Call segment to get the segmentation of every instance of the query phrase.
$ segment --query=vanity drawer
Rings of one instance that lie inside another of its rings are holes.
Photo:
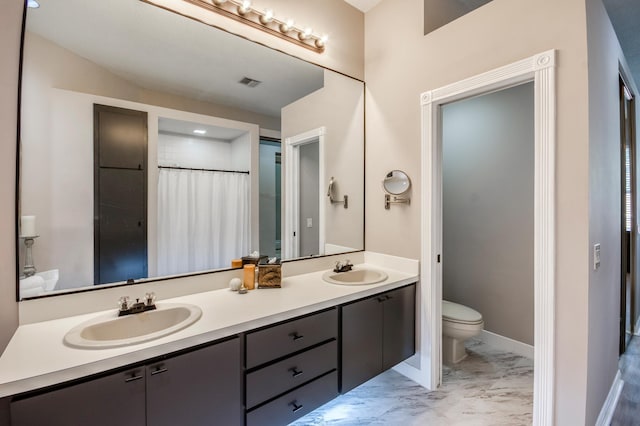
[[[304,383],[333,370],[337,369],[337,341],[334,340],[323,345],[286,359],[248,374],[246,378],[246,408],[251,408],[258,404],[276,396]]]
[[[332,309],[313,315],[296,319],[251,333],[246,335],[246,368],[251,368],[317,344],[337,337],[337,309]]]
[[[337,372],[335,371],[306,385],[288,393],[263,406],[248,413],[246,421],[246,426],[279,426],[288,424],[314,410],[329,401],[338,396]]]

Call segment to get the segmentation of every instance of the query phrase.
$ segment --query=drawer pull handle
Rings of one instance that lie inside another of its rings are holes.
[[[290,334],[291,338],[292,336],[293,341],[296,341],[304,338],[304,336],[299,334],[297,333],[299,332],[295,332]]]
[[[295,378],[303,374],[303,371],[298,370],[297,367],[294,367],[289,370],[290,371],[292,372],[292,377]]]
[[[168,369],[166,368],[159,367],[150,373],[152,374],[150,375],[155,375],[163,373],[168,371]]]
[[[125,383],[126,383],[138,380],[143,378],[143,376],[141,375],[132,375],[132,376],[125,379]]]
[[[288,405],[290,405],[294,406],[293,407],[292,413],[293,411],[294,413],[302,409],[303,407],[302,403],[300,406],[299,404],[298,406],[297,401],[294,401]]]

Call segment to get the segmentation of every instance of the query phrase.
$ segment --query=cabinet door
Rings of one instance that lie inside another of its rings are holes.
[[[415,284],[385,293],[384,298],[385,298],[383,314],[383,371],[392,367],[411,356],[415,353]]]
[[[147,366],[147,426],[206,425],[222,425],[229,426],[242,424],[242,390],[240,342],[238,338],[170,358]]]
[[[382,369],[382,305],[385,298],[379,297],[374,297],[342,306],[342,344],[341,393],[345,393],[380,373]]]
[[[94,104],[94,146],[97,157],[96,166],[101,167],[120,168],[145,170],[147,161],[147,124],[148,120],[146,112],[127,109],[104,105]]]
[[[63,426],[80,425],[103,426],[140,426],[145,424],[145,392],[144,367],[92,380],[35,396],[11,402],[11,410],[12,426]]]
[[[144,170],[110,169],[102,167],[99,171],[99,215],[96,219],[96,226],[94,230],[96,262],[94,279],[96,284],[109,283],[131,279],[137,280],[148,276],[147,268],[146,179]]]

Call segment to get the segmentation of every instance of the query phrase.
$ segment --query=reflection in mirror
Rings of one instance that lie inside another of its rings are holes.
[[[386,192],[392,195],[399,195],[403,194],[409,190],[411,182],[408,176],[405,172],[398,170],[393,170],[386,175],[383,181],[383,185]]]
[[[22,87],[19,208],[22,216],[20,248],[20,292],[22,298],[105,283],[116,283],[228,268],[232,260],[253,252],[285,258],[363,250],[364,142],[363,83],[140,1],[41,0],[39,9],[28,9],[25,32]],[[304,167],[287,169],[287,143],[322,127],[323,146],[303,153]],[[349,210],[332,205],[326,195],[326,176],[335,176],[341,193],[349,194]],[[38,236],[27,251],[23,230]],[[296,239],[297,251],[285,249],[288,240]],[[303,235],[313,235],[312,240],[301,241]],[[296,206],[289,201],[295,190]]]

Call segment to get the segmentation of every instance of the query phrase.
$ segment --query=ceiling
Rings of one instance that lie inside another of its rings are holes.
[[[615,30],[626,59],[636,84],[640,84],[640,0],[603,0],[606,8]]]
[[[374,7],[383,0],[344,0],[348,3],[365,13],[372,9]]]
[[[158,129],[160,133],[176,134],[186,136],[191,138],[208,139],[222,140],[230,142],[243,134],[247,133],[247,131],[238,129],[222,127],[200,123],[191,122],[187,121],[160,117],[158,121]],[[204,131],[204,134],[196,134],[194,130]]]
[[[322,87],[325,73],[322,68],[293,57],[140,1],[122,0],[95,1],[79,0],[39,0],[40,8],[27,10],[27,29],[93,62],[140,87],[213,103],[234,107],[274,117],[280,117],[282,107]],[[263,82],[254,89],[238,83],[244,76]],[[26,44],[25,55],[30,54]]]

